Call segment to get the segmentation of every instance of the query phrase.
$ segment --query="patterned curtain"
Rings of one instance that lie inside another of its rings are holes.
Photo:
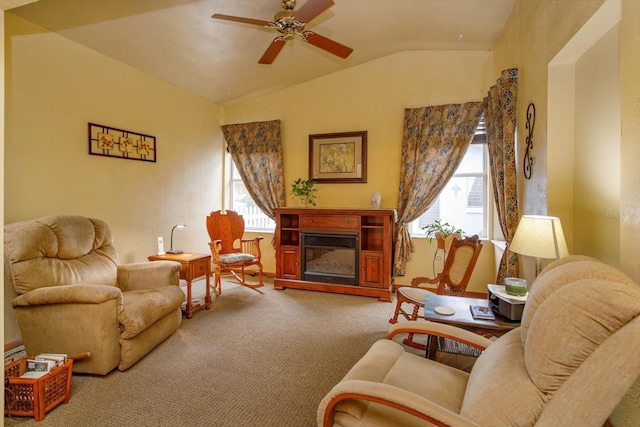
[[[518,210],[517,177],[515,150],[516,113],[517,99],[517,67],[503,71],[496,84],[490,88],[486,101],[487,105],[485,113],[486,128],[491,174],[494,190],[494,197],[501,229],[507,243],[507,248],[503,255],[496,280],[496,284],[502,284],[505,277],[518,277],[519,271],[517,255],[508,250],[509,245],[517,228],[519,215]]]
[[[280,136],[280,120],[224,125],[222,129],[228,149],[246,187],[250,195],[260,209],[271,219],[275,219],[274,208],[285,206],[285,193],[284,186],[282,148]]]
[[[434,106],[405,110],[399,193],[397,233],[395,239],[394,276],[404,276],[406,269],[406,262],[411,259],[411,254],[414,250],[407,224],[417,218],[433,204],[439,194],[456,170],[471,142],[482,113],[483,102],[469,102],[469,103]]]

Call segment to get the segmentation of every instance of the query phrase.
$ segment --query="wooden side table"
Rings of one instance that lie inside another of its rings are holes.
[[[452,325],[463,328],[488,338],[492,336],[499,337],[503,335],[511,330],[520,326],[520,322],[511,322],[497,314],[495,320],[488,320],[474,319],[469,308],[470,305],[488,306],[488,301],[485,299],[479,299],[444,295],[430,294],[425,298],[424,319],[435,322]],[[439,306],[445,306],[454,310],[454,314],[449,316],[436,313],[435,308]],[[427,355],[432,359],[435,355],[435,339],[429,338]]]
[[[187,294],[185,312],[187,319],[192,319],[193,313],[203,308],[209,310],[212,304],[210,289],[211,267],[211,255],[194,253],[182,253],[180,254],[175,254],[153,255],[148,257],[148,261],[166,260],[179,262],[181,264],[180,279],[186,280],[187,286]],[[206,277],[206,287],[204,303],[192,304],[192,281],[203,277]]]

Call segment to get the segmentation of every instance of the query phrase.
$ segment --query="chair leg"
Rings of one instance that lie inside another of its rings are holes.
[[[260,286],[262,286],[264,285],[263,280],[263,268],[262,264],[258,264],[258,277]]]
[[[427,346],[423,344],[418,343],[413,340],[414,333],[409,333],[407,337],[403,340],[403,344],[404,344],[411,347],[422,350],[426,350]],[[414,304],[414,306],[410,320],[417,320],[418,316],[419,309],[420,307],[419,306]]]
[[[399,296],[399,294],[397,294],[397,301],[393,317],[389,319],[389,323],[394,324],[398,322],[398,316],[400,312],[401,308],[401,305],[403,301]]]
[[[216,295],[221,295],[221,277],[220,272],[217,272],[213,274],[215,274],[214,287],[214,291]]]

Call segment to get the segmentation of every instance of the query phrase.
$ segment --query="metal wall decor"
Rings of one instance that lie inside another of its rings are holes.
[[[92,123],[88,123],[88,130],[89,154],[94,155],[127,159],[151,162],[156,162],[157,149],[156,144],[156,138],[152,136]]]
[[[526,179],[530,179],[532,175],[532,171],[535,160],[531,152],[533,148],[533,143],[532,138],[533,130],[535,122],[535,107],[533,103],[530,103],[528,106],[526,116],[527,121],[525,126],[528,132],[526,139],[526,147],[523,164],[524,164],[524,175]]]

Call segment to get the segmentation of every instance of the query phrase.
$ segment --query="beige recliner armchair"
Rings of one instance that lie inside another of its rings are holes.
[[[421,426],[438,425],[461,426],[602,426],[626,392],[640,376],[640,287],[621,272],[594,259],[582,256],[568,256],[549,265],[532,284],[520,327],[493,341],[454,326],[422,321],[408,321],[392,325],[388,339],[378,341],[319,404],[317,421],[319,426]],[[473,367],[470,374],[405,351],[402,345],[392,339],[397,333],[417,332],[456,339],[484,350]]]
[[[104,221],[78,216],[51,216],[43,218],[5,225],[4,238],[5,265],[18,295],[12,302],[27,354],[34,355],[44,352],[66,353],[70,355],[91,352],[91,357],[74,362],[73,371],[78,372],[105,375],[116,367],[122,371],[130,367],[178,329],[182,318],[180,307],[186,297],[179,286],[180,263],[168,261],[146,262],[120,265],[109,228]]]

